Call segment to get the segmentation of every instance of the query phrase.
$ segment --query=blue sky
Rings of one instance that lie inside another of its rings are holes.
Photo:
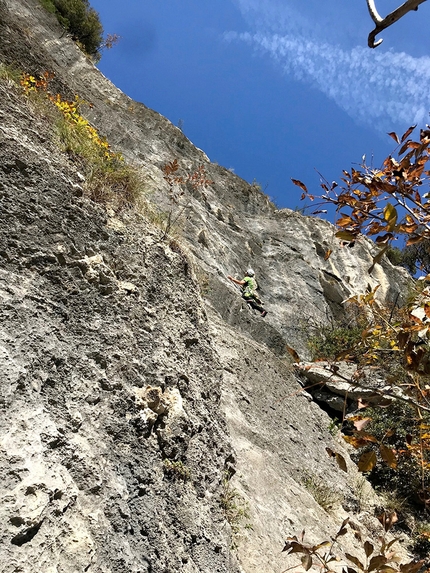
[[[394,130],[401,135],[412,123],[427,124],[430,107],[430,38],[428,32],[430,1],[381,34],[384,43],[373,51],[367,47],[367,36],[373,27],[364,0],[220,0],[210,2],[200,0],[89,0],[99,13],[106,33],[118,33],[121,37],[120,43],[102,56],[99,67],[104,74],[128,95],[164,115],[177,126],[181,119],[185,135],[213,161],[233,170],[249,182],[256,180],[280,207],[300,208],[300,190],[291,183],[290,178],[302,179],[312,191],[318,192],[319,181],[318,170],[328,180],[339,180],[343,170],[360,161],[364,154],[377,165],[396,145],[385,133]],[[398,6],[400,0],[376,0],[377,9],[384,15]]]

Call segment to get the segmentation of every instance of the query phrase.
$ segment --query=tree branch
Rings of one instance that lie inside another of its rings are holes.
[[[381,44],[383,40],[381,39],[375,42],[376,35],[396,22],[411,10],[417,11],[419,5],[427,0],[407,0],[400,6],[397,9],[390,13],[384,18],[381,17],[378,12],[375,5],[375,0],[366,0],[369,13],[375,25],[375,29],[369,34],[368,41],[369,48],[374,48]]]

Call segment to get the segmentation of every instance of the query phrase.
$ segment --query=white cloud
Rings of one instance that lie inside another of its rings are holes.
[[[300,81],[306,82],[319,90],[360,123],[370,124],[381,130],[412,123],[425,123],[430,109],[430,57],[417,58],[402,52],[398,53],[374,50],[364,47],[351,47],[333,44],[321,39],[321,26],[318,30],[303,11],[296,10],[291,5],[287,8],[275,0],[237,0],[242,12],[255,31],[243,33],[229,32],[225,36],[228,41],[244,41],[255,49],[269,55],[285,73]]]

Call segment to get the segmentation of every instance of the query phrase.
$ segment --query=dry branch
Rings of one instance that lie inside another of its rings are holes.
[[[374,0],[366,0],[369,12],[370,15],[375,24],[375,29],[369,34],[368,41],[369,48],[374,48],[381,44],[383,40],[381,39],[375,41],[376,36],[383,30],[395,23],[410,11],[414,10],[414,11],[418,10],[419,5],[427,0],[407,0],[395,10],[390,13],[384,18],[380,16],[376,8]]]

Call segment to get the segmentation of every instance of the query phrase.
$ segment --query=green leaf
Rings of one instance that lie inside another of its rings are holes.
[[[312,558],[310,554],[307,554],[302,556],[301,561],[304,568],[307,572],[312,566]]]

